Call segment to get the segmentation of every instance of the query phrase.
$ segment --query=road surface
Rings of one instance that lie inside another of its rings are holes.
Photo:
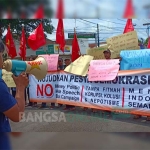
[[[150,130],[150,121],[146,121],[146,118],[143,117],[143,118],[136,120],[133,119],[133,116],[129,115],[121,114],[116,114],[111,118],[107,116],[107,113],[102,116],[101,112],[96,113],[92,113],[91,110],[85,111],[78,107],[76,111],[69,112],[65,112],[62,108],[57,108],[52,110],[48,108],[43,109],[33,108],[27,107],[25,113],[25,118],[24,122],[18,123],[11,122],[12,131],[17,132],[149,132]],[[46,121],[42,118],[43,119],[40,123],[40,120],[37,120],[30,118],[35,116],[35,113],[44,115],[45,113],[47,118],[50,116],[52,118],[52,114],[56,114],[57,116],[56,120],[52,119],[49,121]]]

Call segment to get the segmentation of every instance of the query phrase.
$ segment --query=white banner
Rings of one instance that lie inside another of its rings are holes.
[[[44,102],[55,102],[65,104],[69,104],[77,106],[87,107],[106,110],[118,109],[122,109],[129,110],[134,113],[145,113],[147,116],[150,112],[150,74],[142,74],[129,76],[118,76],[114,81],[96,82],[89,82],[87,77],[83,77],[65,73],[63,72],[56,72],[52,74],[50,73],[42,80],[37,80],[34,76],[30,76],[30,95],[31,101]]]

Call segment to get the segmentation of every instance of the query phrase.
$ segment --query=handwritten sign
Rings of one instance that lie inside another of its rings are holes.
[[[8,87],[16,87],[15,83],[12,77],[13,74],[10,72],[5,71],[7,70],[2,69],[2,78]]]
[[[119,67],[119,59],[112,59],[110,60],[92,60],[90,63],[90,65],[88,75],[88,80],[91,81],[110,81],[115,79],[118,73],[120,65]]]
[[[131,31],[133,32],[130,32],[116,36],[113,37],[106,40],[107,42],[108,48],[114,52],[115,56],[115,57],[119,57],[120,55],[120,51],[123,50],[137,50],[141,48],[138,45],[138,39],[136,31]]]
[[[92,48],[87,50],[87,55],[93,56],[94,58],[94,60],[105,59],[103,52],[106,50],[107,50],[108,46],[107,45],[105,46],[98,47],[96,48]],[[111,54],[111,58],[116,58],[113,52]]]
[[[142,69],[146,68],[144,69],[150,68],[150,50],[146,49],[142,49],[144,50],[133,50],[121,51],[120,55],[121,55],[122,60],[121,61],[121,70],[127,70],[140,69],[144,68]]]
[[[84,76],[86,76],[88,71],[89,65],[91,60],[93,60],[93,56],[85,55],[83,56],[81,56],[76,60],[68,66],[66,67],[64,71],[67,72],[77,75]]]
[[[44,57],[46,60],[48,64],[48,71],[56,71],[57,70],[58,60],[59,54],[53,54],[49,55],[38,55]]]

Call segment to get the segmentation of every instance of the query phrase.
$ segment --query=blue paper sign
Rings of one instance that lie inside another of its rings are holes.
[[[120,70],[130,70],[141,69],[145,69],[150,68],[150,50],[148,49],[144,49],[142,50],[127,50],[121,51],[120,56],[122,59],[120,65]]]

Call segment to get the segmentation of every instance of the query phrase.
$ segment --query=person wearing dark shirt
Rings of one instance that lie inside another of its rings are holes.
[[[63,59],[61,58],[59,58],[58,63],[58,70],[64,70]]]
[[[3,133],[5,132],[1,133],[0,134],[0,150],[11,150],[12,148],[11,147],[9,134],[7,133]]]
[[[16,88],[14,87],[11,88],[12,94],[12,95],[15,99],[16,93]]]
[[[0,78],[0,132],[11,132],[11,128],[9,123],[9,119],[13,121],[14,122],[18,122],[21,120],[20,113],[23,113],[25,108],[25,104],[24,93],[25,88],[29,83],[28,78],[27,78],[25,73],[21,73],[18,77],[12,76],[16,85],[16,94],[15,98],[11,95],[9,91],[7,86],[4,81]],[[3,59],[2,55],[4,51],[5,47],[3,43],[0,40],[0,70],[2,69],[3,63]]]
[[[65,59],[64,62],[65,62],[64,69],[68,66],[69,66],[71,62],[70,59]]]

